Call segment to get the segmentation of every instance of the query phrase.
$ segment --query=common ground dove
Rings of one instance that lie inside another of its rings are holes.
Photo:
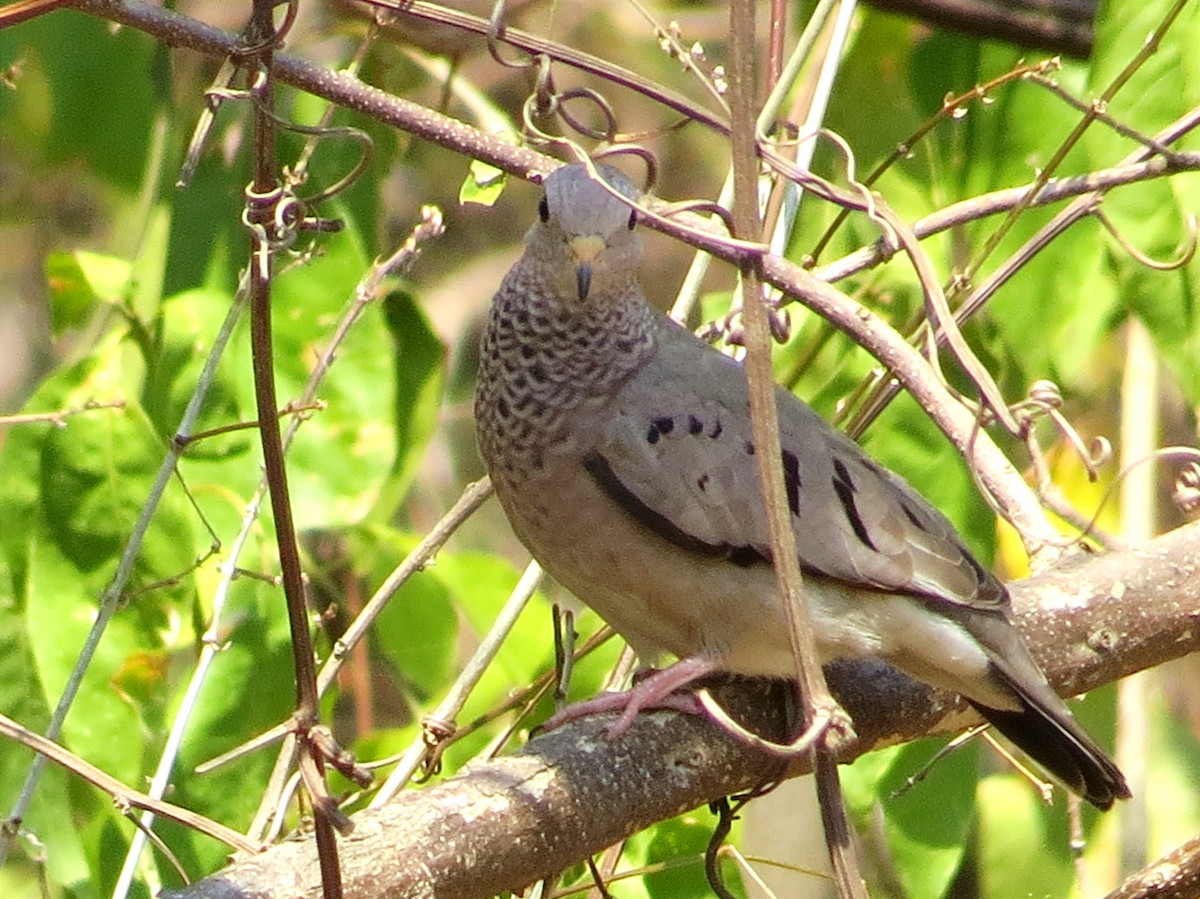
[[[639,708],[663,703],[671,692],[712,671],[787,678],[796,669],[777,585],[755,464],[746,377],[741,366],[649,306],[637,281],[642,255],[634,211],[593,181],[583,166],[567,165],[548,176],[523,256],[509,271],[493,301],[483,342],[475,409],[478,443],[500,501],[516,533],[548,573],[596,611],[648,661],[667,651],[680,660],[625,693],[594,700],[592,707],[623,710],[615,729],[626,727]],[[918,680],[961,694],[995,726],[1069,788],[1103,810],[1130,793],[1122,775],[1055,694],[1010,621],[1007,589],[972,557],[948,520],[898,476],[883,468],[791,394],[779,388],[782,464],[807,601],[823,661],[844,656],[881,658]],[[597,169],[612,188],[633,201],[640,193],[618,170],[601,164]]]

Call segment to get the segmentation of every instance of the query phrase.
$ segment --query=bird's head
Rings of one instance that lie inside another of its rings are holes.
[[[641,243],[635,231],[636,212],[594,181],[583,165],[566,165],[556,170],[544,180],[542,197],[539,202],[539,218],[527,235],[527,253],[552,274],[556,297],[573,304],[602,303],[608,297],[621,295],[636,277],[641,258]],[[636,200],[641,194],[625,175],[611,166],[599,164],[595,168],[610,186],[623,196]]]

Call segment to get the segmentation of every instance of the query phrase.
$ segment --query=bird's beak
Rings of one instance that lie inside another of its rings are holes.
[[[590,290],[593,271],[593,263],[605,247],[605,242],[602,237],[595,235],[582,235],[570,240],[570,249],[576,263],[576,275],[578,296],[581,301],[586,300]]]

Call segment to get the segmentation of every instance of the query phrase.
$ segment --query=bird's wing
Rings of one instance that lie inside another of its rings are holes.
[[[726,557],[739,565],[769,559],[769,536],[758,484],[745,377],[739,365],[664,319],[655,356],[621,391],[583,465],[610,497],[650,529],[679,546],[701,554]],[[786,490],[801,565],[808,573],[870,589],[926,596],[977,609],[1001,607],[1006,601],[1005,589],[971,557],[946,519],[898,477],[884,469],[792,395],[780,389],[778,396]]]

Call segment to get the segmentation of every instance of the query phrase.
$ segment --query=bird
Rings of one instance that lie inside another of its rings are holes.
[[[639,191],[619,169],[593,162],[594,175],[584,164],[564,164],[543,179],[537,219],[527,233],[523,253],[504,278],[492,301],[481,343],[474,413],[478,448],[512,530],[548,574],[601,616],[645,661],[671,654],[678,660],[621,694],[603,694],[583,707],[622,712],[610,734],[628,726],[640,709],[672,705],[676,691],[711,673],[794,678],[795,662],[772,561],[767,519],[759,491],[746,376],[742,365],[652,307],[640,287]],[[1035,662],[1011,619],[1009,594],[1003,583],[973,557],[949,520],[898,475],[885,468],[797,397],[777,385],[782,467],[805,595],[822,662],[844,657],[880,659],[919,681],[957,693],[1063,785],[1102,810],[1131,794],[1121,771],[1078,723]]]

